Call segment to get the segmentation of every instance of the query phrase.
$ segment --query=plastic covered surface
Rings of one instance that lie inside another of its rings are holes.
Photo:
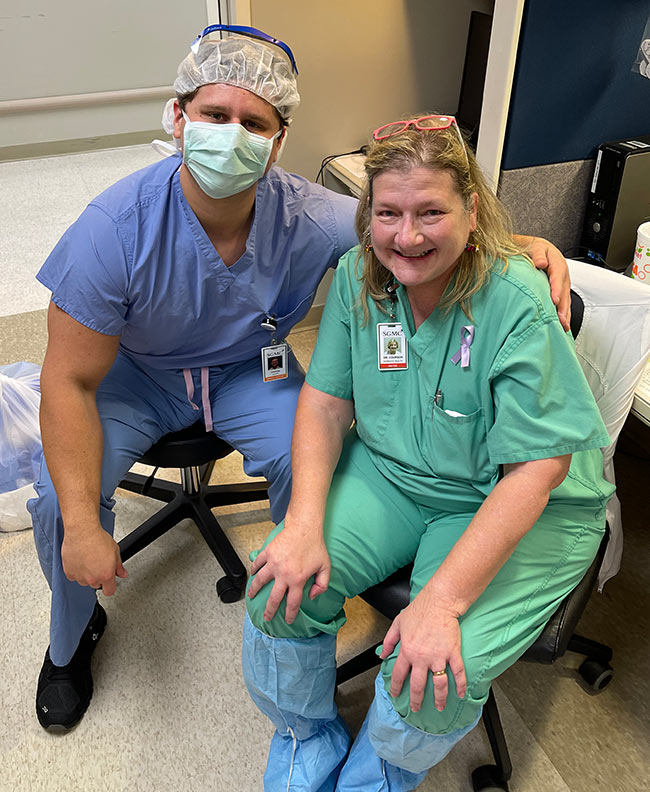
[[[38,476],[42,452],[39,422],[40,392],[40,368],[34,364],[21,362],[0,367],[0,493],[11,491],[32,483]]]
[[[576,354],[591,389],[612,442],[603,452],[605,478],[615,484],[613,457],[618,437],[632,406],[635,389],[641,377],[650,353],[650,287],[625,276],[588,263],[568,260],[572,289],[580,295],[584,304],[584,314],[581,328],[576,338]],[[599,573],[599,587],[619,571],[623,541],[620,503],[615,493],[607,503],[607,521],[611,532],[606,554]]]
[[[0,367],[0,531],[15,531],[30,527],[31,519],[26,509],[26,501],[34,495],[32,484],[38,477],[42,452],[39,422],[40,394],[40,367],[31,363],[19,362]]]

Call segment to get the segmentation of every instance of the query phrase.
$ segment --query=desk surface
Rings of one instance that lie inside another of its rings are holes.
[[[363,165],[365,157],[356,153],[355,155],[344,155],[333,160],[326,166],[330,173],[347,187],[353,196],[359,197],[362,190],[365,174]],[[635,390],[635,395],[631,411],[642,421],[650,427],[650,360]]]

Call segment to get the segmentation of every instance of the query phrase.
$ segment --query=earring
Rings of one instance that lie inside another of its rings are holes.
[[[465,249],[465,251],[470,252],[477,252],[479,249],[479,244],[467,243]]]
[[[370,244],[366,244],[365,247],[365,252],[368,253],[372,251],[373,251],[373,246]]]

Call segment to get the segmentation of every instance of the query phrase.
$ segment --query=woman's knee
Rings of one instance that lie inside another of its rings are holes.
[[[481,706],[465,708],[462,718],[455,717],[443,719],[433,705],[431,700],[431,708],[426,699],[419,713],[400,714],[396,706],[397,699],[390,696],[385,689],[383,676],[379,673],[375,687],[375,697],[369,714],[368,729],[369,739],[377,755],[399,768],[414,773],[421,773],[441,761],[456,743],[460,741],[477,723],[481,714]],[[425,710],[425,718],[414,720],[410,715],[418,715]]]
[[[282,601],[273,617],[267,621],[264,617],[267,603],[274,581],[268,583],[251,599],[246,591],[246,608],[252,624],[263,633],[273,638],[290,638],[297,639],[314,637],[324,634],[336,634],[344,622],[345,616],[336,596],[331,592],[326,592],[318,597],[319,602],[310,599],[308,593],[313,581],[309,580],[303,591],[303,599],[296,618],[290,625],[285,618],[286,596]]]
[[[448,694],[446,704],[441,712],[435,706],[433,679],[431,673],[428,674],[422,706],[417,712],[412,711],[410,705],[410,690],[409,679],[406,680],[399,695],[394,697],[389,694],[393,663],[389,657],[382,665],[381,675],[385,691],[395,711],[407,724],[430,734],[442,736],[451,734],[468,727],[472,728],[480,716],[485,701],[489,692],[489,680],[482,684],[468,675],[467,690],[464,697],[460,698],[456,691],[453,675],[448,670]]]

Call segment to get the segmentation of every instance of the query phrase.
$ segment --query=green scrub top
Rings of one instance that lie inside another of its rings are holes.
[[[354,402],[356,429],[378,469],[420,505],[454,513],[478,508],[499,479],[500,465],[573,454],[569,476],[551,494],[551,503],[585,509],[585,519],[598,517],[613,487],[603,479],[600,448],[609,444],[609,437],[576,356],[572,337],[562,329],[550,296],[547,278],[522,257],[511,258],[505,271],[503,260],[494,263],[488,281],[471,299],[472,320],[456,304],[448,311],[436,309],[416,331],[405,288],[398,287],[393,320],[368,298],[369,320],[365,325],[359,300],[361,263],[357,246],[341,258],[325,307],[316,346],[306,380],[313,388]],[[408,368],[404,370],[378,370],[377,323],[400,321],[408,344]],[[451,361],[461,344],[462,327],[475,327],[468,367]]]

